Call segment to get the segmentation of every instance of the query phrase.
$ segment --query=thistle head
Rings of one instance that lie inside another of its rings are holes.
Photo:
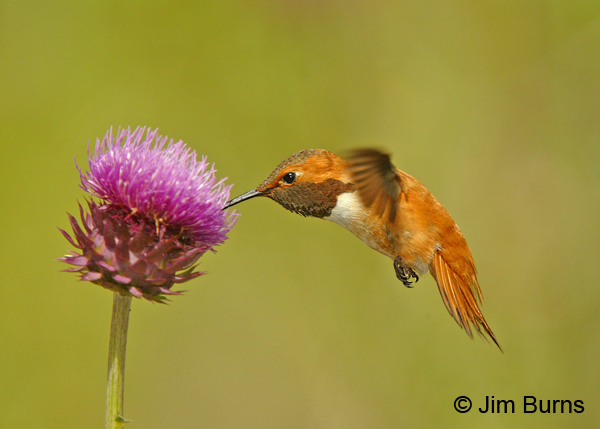
[[[67,270],[82,273],[81,279],[93,282],[113,291],[162,302],[166,295],[181,293],[170,290],[173,284],[187,281],[202,274],[194,271],[194,265],[203,253],[224,242],[227,233],[234,225],[237,215],[222,210],[229,196],[231,186],[225,186],[224,179],[218,181],[214,165],[207,164],[205,156],[198,162],[195,154],[182,141],[175,143],[166,137],[157,136],[157,130],[145,132],[145,128],[138,128],[134,131],[120,129],[114,139],[111,129],[102,140],[97,140],[93,153],[88,152],[90,171],[85,173],[80,170],[81,187],[92,196],[87,205],[87,212],[80,207],[81,227],[75,218],[69,215],[74,237],[60,230],[77,250],[59,260],[75,266]]]

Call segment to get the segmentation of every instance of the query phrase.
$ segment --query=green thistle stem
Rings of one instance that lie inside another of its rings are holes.
[[[122,417],[123,409],[123,400],[126,348],[129,315],[132,297],[115,292],[114,296],[110,337],[108,371],[106,423],[106,429],[121,429],[127,421]]]

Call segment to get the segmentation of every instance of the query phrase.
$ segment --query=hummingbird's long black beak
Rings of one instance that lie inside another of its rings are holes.
[[[239,203],[244,201],[255,197],[264,195],[264,192],[253,189],[231,200],[224,206],[223,210],[227,209]]]

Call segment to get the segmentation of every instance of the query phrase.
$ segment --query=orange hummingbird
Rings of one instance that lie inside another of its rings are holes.
[[[346,228],[373,249],[393,259],[396,277],[408,287],[428,270],[437,283],[446,308],[459,325],[472,338],[471,324],[482,337],[484,331],[502,351],[500,346],[479,308],[478,301],[484,302],[477,278],[475,262],[464,236],[448,212],[418,180],[393,166],[389,155],[375,149],[358,149],[344,158],[325,150],[309,149],[297,153],[284,160],[258,187],[228,202],[225,209],[256,196],[268,197],[294,213],[330,220]]]

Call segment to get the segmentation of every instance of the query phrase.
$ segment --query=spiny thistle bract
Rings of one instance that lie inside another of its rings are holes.
[[[78,251],[58,259],[76,267],[64,270],[81,273],[81,280],[90,281],[113,291],[163,303],[165,296],[182,293],[170,290],[174,284],[184,282],[203,274],[194,270],[194,265],[203,253],[224,242],[237,217],[237,213],[228,213],[222,209],[229,198],[231,186],[224,186],[224,179],[217,181],[214,166],[209,166],[204,157],[198,162],[194,153],[182,141],[174,143],[150,130],[144,136],[145,128],[138,128],[132,132],[128,129],[118,131],[115,139],[110,130],[101,141],[97,140],[93,155],[88,154],[90,170],[86,175],[80,169],[81,187],[92,196],[87,203],[87,212],[80,206],[81,226],[73,216],[69,215],[74,237],[61,229],[62,233]]]

